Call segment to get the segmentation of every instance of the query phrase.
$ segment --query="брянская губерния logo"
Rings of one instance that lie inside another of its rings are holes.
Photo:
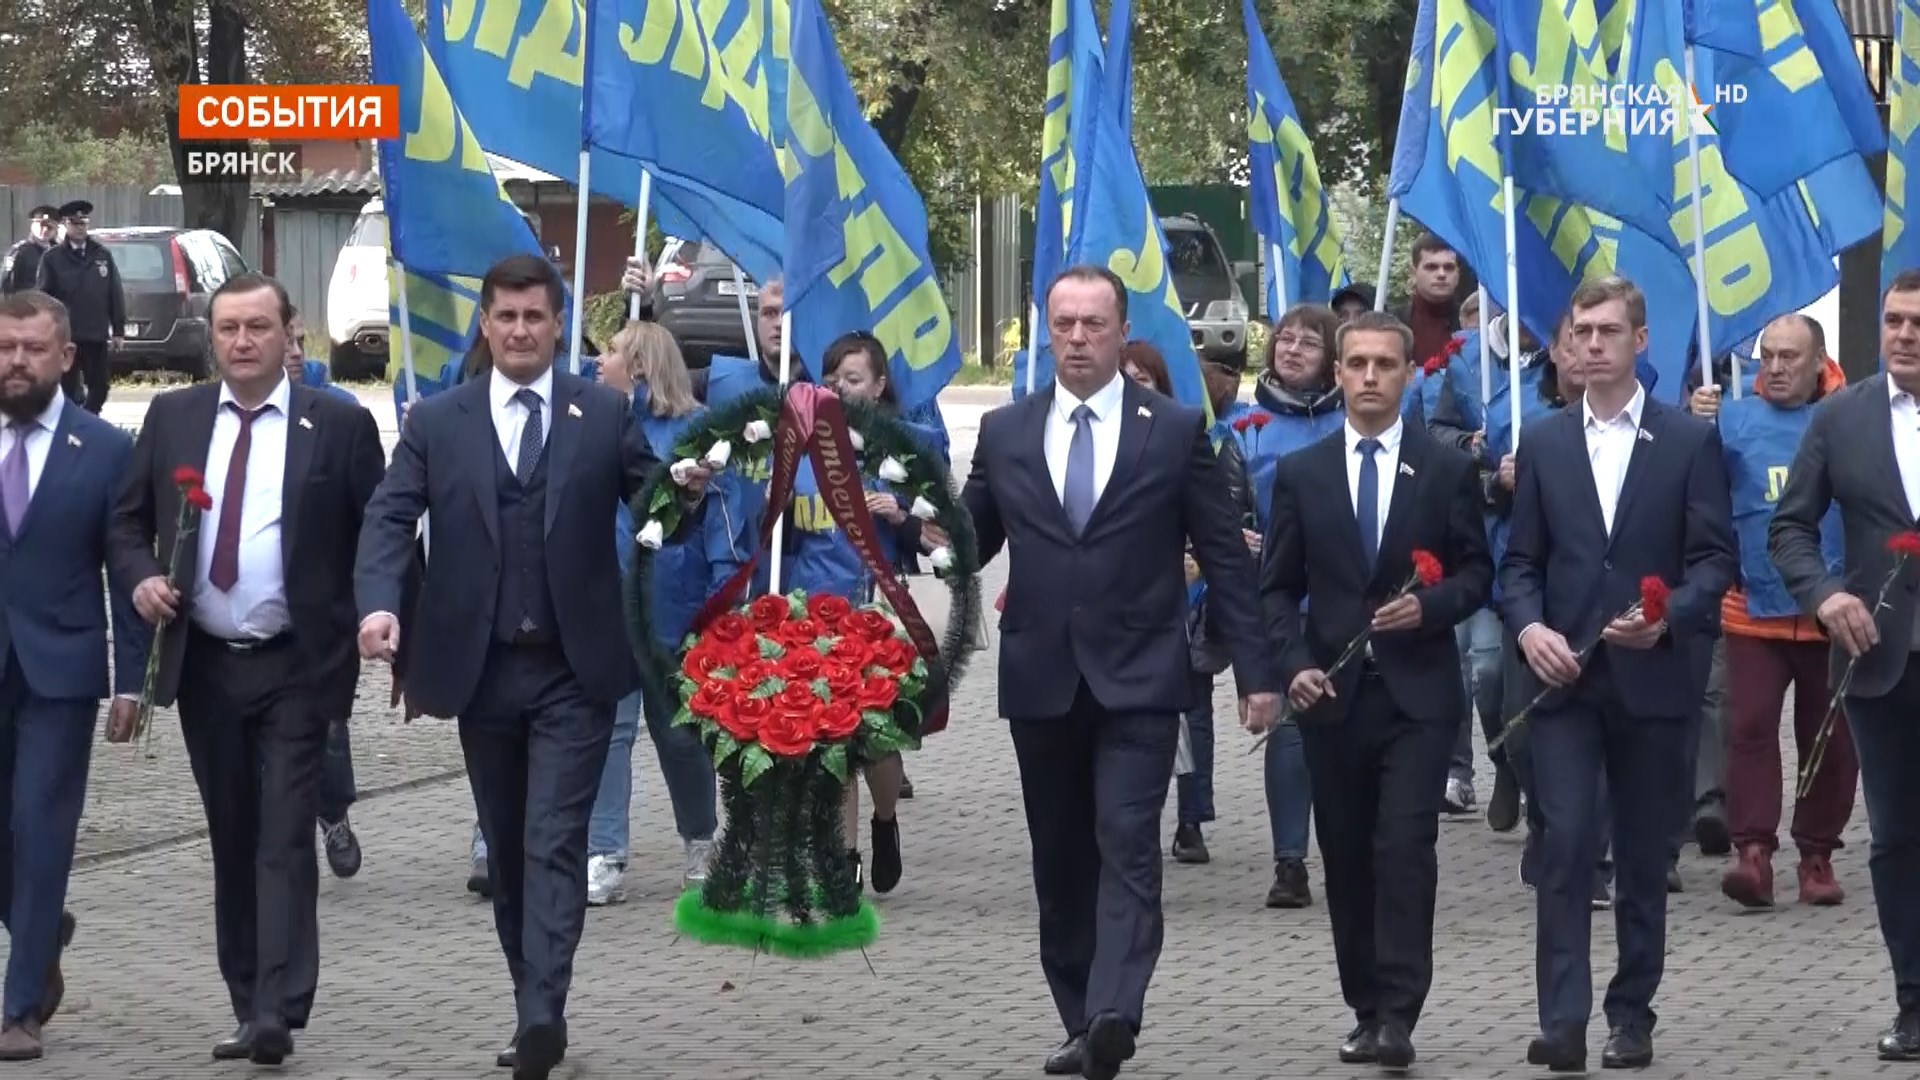
[[[1678,84],[1670,86],[1622,84],[1599,86],[1542,86],[1535,89],[1535,104],[1529,108],[1496,108],[1496,131],[1503,135],[1582,135],[1597,131],[1612,134],[1664,134],[1688,130],[1688,124],[1703,132],[1712,130],[1708,115],[1716,105],[1744,103],[1748,88],[1737,83],[1714,87],[1713,101],[1703,101],[1694,87]]]

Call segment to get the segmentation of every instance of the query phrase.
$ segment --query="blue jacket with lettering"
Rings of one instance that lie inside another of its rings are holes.
[[[695,526],[654,553],[653,572],[648,595],[650,621],[658,644],[668,649],[676,649],[697,613],[714,591],[736,572],[744,559],[728,509],[734,478],[724,473],[713,478],[708,489],[709,510]],[[688,427],[698,422],[700,412],[673,418],[655,416],[647,407],[645,386],[636,388],[633,404],[635,417],[657,458],[671,464],[674,444]],[[616,539],[623,576],[632,572],[637,524],[624,503],[617,512]]]
[[[1818,399],[1795,409],[1782,409],[1755,395],[1722,402],[1718,415],[1724,457],[1731,486],[1733,518],[1740,560],[1739,591],[1744,594],[1744,614],[1757,619],[1784,618],[1800,615],[1800,609],[1788,593],[1768,554],[1767,531],[1799,443],[1813,416]],[[1838,506],[1831,507],[1821,523],[1821,546],[1830,574],[1841,575],[1844,547]]]
[[[1255,403],[1249,415],[1267,417],[1265,426],[1251,426],[1237,434],[1256,510],[1257,530],[1264,535],[1269,529],[1273,483],[1279,459],[1342,429],[1344,422],[1344,402],[1338,388],[1301,394],[1287,389],[1269,372],[1263,373],[1255,385]]]
[[[784,534],[783,592],[797,589],[840,596],[857,605],[870,601],[874,587],[873,576],[835,522],[820,491],[810,458],[802,458],[798,464]],[[896,573],[911,573],[917,565],[921,528],[920,520],[910,515],[897,527],[874,519],[883,558]],[[917,425],[907,424],[917,441],[946,457],[940,434]],[[877,479],[862,481],[867,491],[889,492],[889,484]],[[753,521],[756,537],[761,520]]]
[[[301,384],[310,388],[324,389],[341,398],[358,403],[356,396],[350,391],[331,382],[327,365],[322,361],[311,359],[304,359],[302,365]]]

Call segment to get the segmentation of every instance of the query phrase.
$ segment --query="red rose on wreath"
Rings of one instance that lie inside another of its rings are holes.
[[[776,709],[759,727],[757,741],[768,753],[782,757],[798,757],[810,750],[812,745],[814,721],[813,713]]]
[[[742,666],[739,675],[739,682],[749,691],[755,689],[769,680],[781,677],[774,662],[762,659]]]
[[[775,630],[791,618],[791,605],[785,597],[771,594],[767,594],[754,599],[748,606],[748,618],[756,631],[771,637]]]
[[[877,644],[874,648],[868,666],[879,666],[896,677],[908,674],[917,655],[916,649],[908,642],[896,637]]]
[[[822,672],[822,677],[826,680],[831,699],[835,702],[852,702],[857,700],[863,679],[859,669],[840,663],[829,658],[825,663]]]
[[[753,626],[745,617],[735,612],[728,612],[715,619],[703,635],[706,640],[732,647],[738,646],[742,642],[752,642],[754,635]]]
[[[810,713],[818,711],[822,702],[809,684],[797,681],[788,683],[774,698],[773,703],[777,711]]]
[[[890,710],[898,698],[898,684],[892,679],[884,677],[869,677],[863,682],[859,692],[859,704],[861,709]]]
[[[857,731],[860,723],[859,715],[852,705],[842,702],[827,705],[823,711],[818,714],[818,737],[824,740],[838,740],[850,737]]]
[[[814,646],[816,640],[824,635],[819,624],[808,618],[786,623],[776,629],[772,636],[781,644],[794,649]]]
[[[688,710],[696,715],[717,721],[722,717],[735,697],[735,693],[723,682],[709,682],[700,686],[687,704]]]
[[[734,666],[734,659],[718,647],[702,642],[691,648],[683,659],[682,672],[698,683],[706,683],[722,677],[715,673],[721,668]]]
[[[733,658],[736,667],[742,667],[762,660],[759,637],[750,631],[747,636],[736,642],[728,643],[721,646],[729,656]]]
[[[843,634],[850,634],[875,643],[883,642],[893,637],[896,630],[890,618],[876,610],[868,609],[854,613],[841,628]]]
[[[809,597],[807,604],[808,616],[831,634],[837,631],[842,621],[852,614],[852,608],[849,602],[843,597],[831,594],[818,594]]]
[[[774,710],[770,700],[740,696],[734,699],[724,711],[722,716],[715,718],[717,724],[732,737],[741,742],[756,741],[761,728],[773,714]]]
[[[845,632],[847,628],[843,626],[843,636],[834,641],[827,654],[830,661],[847,666],[857,672],[864,670],[870,661],[872,654],[872,647],[868,642]]]
[[[789,652],[775,665],[782,678],[791,682],[795,680],[809,682],[821,675],[825,660],[815,648],[800,647]]]

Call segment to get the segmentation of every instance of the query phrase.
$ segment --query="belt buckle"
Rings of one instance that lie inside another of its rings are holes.
[[[236,653],[246,654],[256,652],[265,648],[274,641],[275,637],[267,638],[239,639],[229,639],[226,643],[229,650]]]

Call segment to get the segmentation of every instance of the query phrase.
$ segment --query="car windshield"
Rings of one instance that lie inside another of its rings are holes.
[[[388,244],[388,225],[384,213],[363,213],[356,222],[346,242],[346,246],[386,248]]]
[[[171,273],[171,262],[168,251],[168,242],[164,240],[137,240],[106,238],[101,242],[109,250],[123,282],[164,282],[169,280]]]
[[[1166,228],[1166,234],[1169,267],[1180,299],[1189,306],[1231,298],[1233,286],[1231,275],[1217,244],[1207,232],[1194,228]]]

